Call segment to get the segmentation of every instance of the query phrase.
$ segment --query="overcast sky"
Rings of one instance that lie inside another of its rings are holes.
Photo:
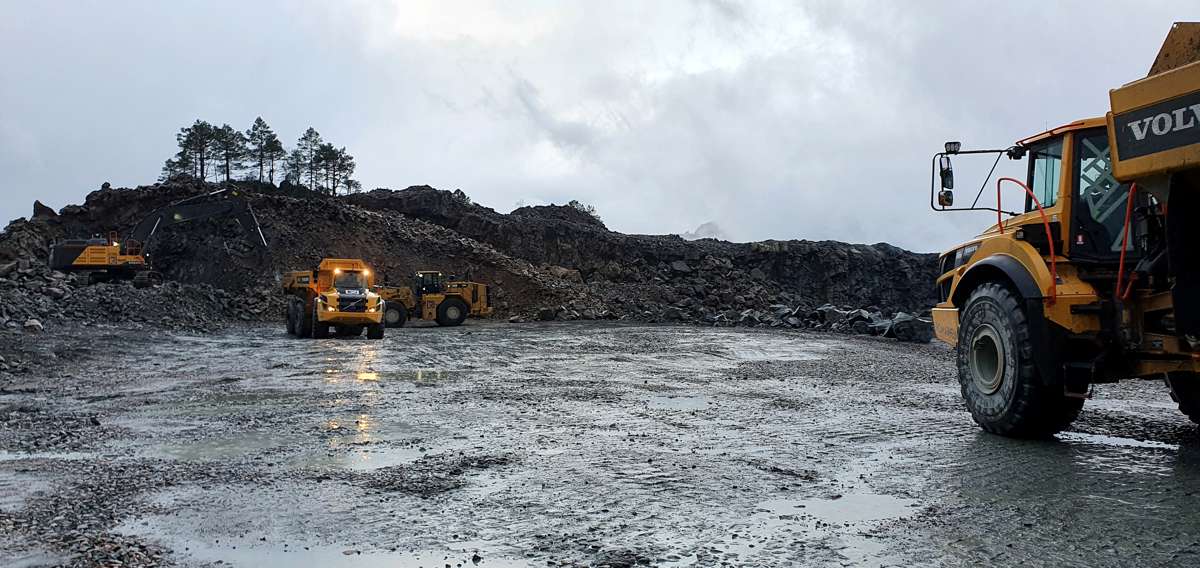
[[[244,129],[260,114],[290,147],[308,125],[355,156],[364,189],[428,184],[443,189],[461,188],[477,202],[507,213],[517,205],[579,200],[593,204],[611,229],[634,233],[680,233],[715,220],[733,240],[832,239],[864,243],[887,242],[923,252],[947,247],[983,229],[990,217],[979,213],[936,214],[928,209],[929,159],[946,139],[961,139],[967,147],[1003,146],[1035,131],[1107,111],[1107,90],[1145,75],[1172,21],[1200,20],[1200,5],[1181,2],[735,2],[731,1],[361,2],[40,2],[0,0],[0,219],[28,216],[35,198],[57,208],[81,199],[106,180],[120,187],[153,183],[174,150],[174,132],[198,118]],[[983,178],[964,163],[958,173],[961,197]]]

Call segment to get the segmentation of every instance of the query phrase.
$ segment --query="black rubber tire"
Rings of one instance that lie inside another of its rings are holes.
[[[973,289],[961,313],[956,357],[962,396],[976,423],[986,431],[1009,437],[1030,438],[1047,437],[1068,427],[1082,409],[1083,399],[1065,396],[1062,385],[1047,386],[1038,372],[1033,359],[1034,349],[1030,336],[1028,321],[1016,294],[1000,284],[989,281]]]
[[[383,339],[384,335],[385,325],[382,323],[378,324],[367,325],[367,338],[371,340],[378,340]]]
[[[404,326],[408,318],[408,313],[405,305],[397,301],[398,302],[386,302],[383,320],[387,328],[398,328]]]
[[[1179,410],[1194,423],[1200,424],[1200,374],[1192,372],[1173,372],[1166,375],[1165,380],[1173,400],[1177,403]]]
[[[300,338],[310,338],[312,335],[312,321],[313,311],[305,309],[305,303],[297,299],[295,303],[294,311],[295,317],[296,336]]]
[[[455,297],[450,297],[443,300],[438,306],[437,311],[436,321],[439,326],[457,326],[462,324],[468,316],[469,310],[468,306],[462,299]]]
[[[296,328],[294,302],[289,301],[285,310],[286,328],[288,335],[296,335]]]
[[[320,323],[318,316],[318,310],[321,308],[319,303],[314,302],[314,309],[312,310],[311,321],[311,338],[322,339],[329,337],[329,325]]]

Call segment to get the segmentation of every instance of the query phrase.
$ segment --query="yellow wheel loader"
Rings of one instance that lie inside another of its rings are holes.
[[[447,279],[441,271],[420,271],[415,274],[413,287],[379,286],[374,289],[387,301],[384,320],[387,327],[401,327],[410,319],[432,320],[441,326],[460,326],[468,316],[485,317],[493,314],[488,285],[480,283]]]
[[[934,320],[937,337],[955,348],[961,393],[975,421],[986,431],[1014,437],[1042,437],[1064,429],[1078,416],[1091,385],[1129,378],[1164,380],[1182,412],[1200,423],[1200,23],[1178,23],[1172,29],[1147,77],[1110,91],[1111,112],[1104,117],[1079,120],[995,150],[965,150],[952,141],[932,159],[930,206],[937,211],[991,211],[998,221],[979,236],[941,255]],[[996,179],[995,207],[979,205],[981,195],[992,190],[990,173],[970,207],[954,207],[952,156],[989,155],[1023,162],[1025,176]]]
[[[325,338],[335,335],[342,337],[360,335],[365,328],[368,339],[382,339],[384,335],[383,313],[385,302],[379,295],[371,290],[374,274],[363,260],[327,258],[321,261],[316,269],[287,272],[282,279],[282,289],[290,297],[286,313],[288,333],[303,338]]]
[[[237,190],[226,189],[178,201],[155,210],[140,220],[124,240],[120,239],[116,232],[110,232],[107,237],[62,240],[51,244],[48,263],[52,269],[73,272],[87,272],[90,283],[114,280],[132,280],[136,286],[143,287],[161,283],[162,275],[153,270],[146,250],[150,241],[160,229],[170,226],[215,217],[233,217],[247,233],[251,242],[265,255],[268,246],[250,204]]]

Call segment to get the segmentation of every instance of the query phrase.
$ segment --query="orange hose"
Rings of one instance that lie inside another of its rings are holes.
[[[1042,205],[1033,191],[1024,183],[1016,179],[1008,177],[1002,177],[997,180],[997,215],[999,220],[1001,207],[1000,200],[1000,187],[1002,182],[1009,181],[1018,185],[1031,197],[1039,212],[1044,226],[1048,242],[1050,261],[1051,278],[1050,289],[1050,296],[1047,300],[1052,306],[1055,302],[1057,295],[1057,283],[1056,252],[1054,246],[1054,241],[1049,220]],[[1004,227],[1002,221],[999,222],[1000,233],[1004,234]]]

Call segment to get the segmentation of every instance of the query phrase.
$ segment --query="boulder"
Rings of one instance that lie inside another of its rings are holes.
[[[892,321],[891,331],[897,339],[901,341],[921,343],[927,343],[931,342],[934,336],[932,321],[902,312],[897,314]]]
[[[692,272],[692,268],[683,260],[677,260],[670,263],[671,270],[677,273],[682,273],[684,274]]]
[[[33,207],[33,214],[32,219],[57,219],[58,215],[55,210],[45,205],[38,200],[35,200]]]
[[[44,330],[44,326],[39,320],[35,319],[29,319],[24,322],[22,327],[26,333],[30,333],[35,334],[40,333]]]

